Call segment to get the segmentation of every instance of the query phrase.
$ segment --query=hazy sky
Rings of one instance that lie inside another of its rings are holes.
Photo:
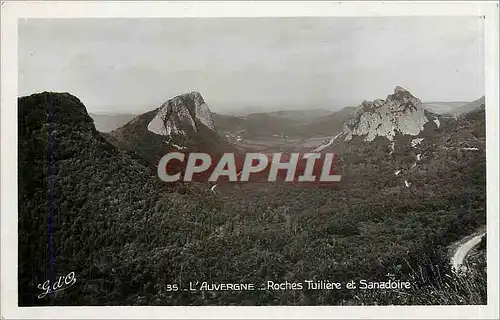
[[[484,69],[483,20],[478,17],[391,17],[387,18],[181,18],[159,19],[39,19],[21,20],[19,24],[19,94],[24,95],[47,90],[69,92],[80,98],[89,111],[140,112],[154,108],[175,95],[194,90],[199,90],[213,111],[222,111],[232,108],[239,109],[251,106],[264,106],[272,109],[323,108],[337,109],[346,105],[357,105],[363,100],[384,99],[398,85],[406,88],[423,101],[472,101],[484,95]]]

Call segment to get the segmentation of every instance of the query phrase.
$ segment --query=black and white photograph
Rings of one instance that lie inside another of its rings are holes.
[[[10,118],[9,158],[17,161],[13,167],[2,166],[2,177],[9,170],[16,181],[2,182],[2,203],[7,188],[18,214],[2,211],[2,225],[5,215],[14,215],[15,224],[2,229],[2,251],[12,245],[17,266],[1,275],[18,281],[9,294],[19,307],[171,307],[216,306],[220,307],[337,306],[492,306],[490,272],[494,272],[498,283],[498,261],[490,262],[491,231],[498,232],[498,201],[490,189],[492,182],[498,188],[498,170],[488,161],[498,161],[498,129],[498,109],[498,92],[487,89],[492,78],[498,87],[498,60],[494,77],[488,71],[487,16],[471,10],[469,15],[402,15],[260,16],[84,17],[20,17],[17,21],[15,100],[2,100],[2,119],[7,108],[17,118]]]

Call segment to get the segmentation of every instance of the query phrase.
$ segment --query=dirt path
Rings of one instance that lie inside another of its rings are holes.
[[[467,269],[463,264],[464,260],[470,251],[472,249],[481,242],[481,240],[486,233],[485,229],[479,233],[475,233],[474,235],[463,238],[465,242],[461,243],[455,251],[452,257],[451,261],[453,270],[456,271],[460,270],[465,272]]]

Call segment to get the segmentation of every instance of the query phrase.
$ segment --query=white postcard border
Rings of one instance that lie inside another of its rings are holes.
[[[1,316],[7,319],[35,318],[39,319],[126,318],[134,319],[143,318],[196,318],[200,319],[219,318],[279,318],[286,319],[309,318],[340,318],[344,319],[365,318],[404,319],[445,318],[463,319],[474,318],[488,319],[498,316],[499,286],[498,272],[499,214],[498,192],[499,188],[498,169],[499,164],[498,139],[498,110],[499,60],[498,2],[361,2],[267,2],[261,1],[251,2],[223,1],[205,2],[134,2],[104,1],[100,2],[70,1],[45,1],[41,2],[2,2],[1,31],[1,242]],[[485,59],[486,92],[487,160],[488,178],[487,182],[488,282],[488,306],[474,306],[344,307],[327,306],[323,307],[22,307],[17,306],[17,141],[17,101],[18,91],[17,19],[30,18],[99,18],[122,17],[134,18],[143,17],[157,18],[162,17],[223,17],[334,16],[432,16],[485,16],[486,22]]]

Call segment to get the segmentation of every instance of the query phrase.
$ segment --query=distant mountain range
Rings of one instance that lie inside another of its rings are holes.
[[[442,114],[459,115],[473,110],[482,104],[485,104],[485,96],[484,96],[472,102],[461,101],[447,102],[424,102],[422,105],[423,108],[436,113]]]
[[[246,115],[239,116],[217,113],[212,113],[212,117],[215,125],[219,128],[219,133],[234,133],[239,132],[251,137],[258,137],[280,135],[302,137],[327,136],[332,132],[342,128],[343,124],[357,107],[346,107],[338,111],[333,111],[325,109],[284,110],[278,111],[251,113],[251,112]],[[422,102],[421,105],[423,109],[436,114],[451,115],[458,115],[472,110],[485,101],[483,97],[473,102],[458,101],[446,102]],[[114,130],[132,120],[136,115],[131,114],[91,113],[90,116],[94,119],[97,130],[104,132],[109,132]]]
[[[485,105],[485,96],[482,97],[474,101],[461,106],[453,110],[453,113],[458,115],[463,114],[468,112],[473,111],[480,107]]]
[[[97,130],[101,132],[109,132],[125,124],[133,119],[137,115],[133,114],[109,113],[91,113],[88,115],[93,119]]]
[[[462,106],[470,102],[465,101],[453,101],[449,102],[443,101],[437,101],[433,102],[422,102],[422,107],[427,110],[436,113],[440,114],[444,114],[453,113],[453,111]]]

